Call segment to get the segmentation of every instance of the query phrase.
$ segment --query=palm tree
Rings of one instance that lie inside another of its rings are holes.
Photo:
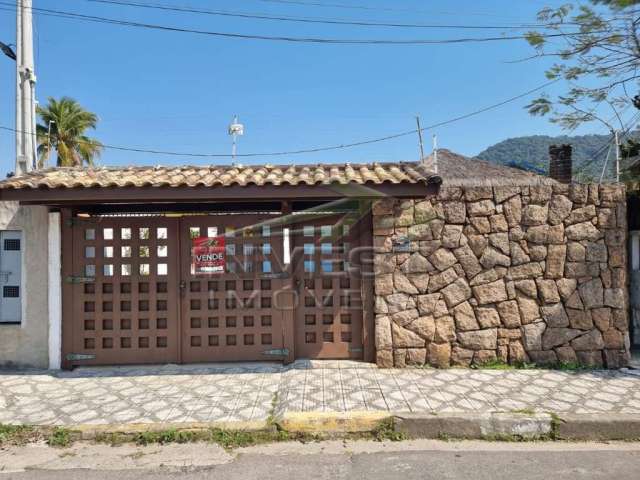
[[[97,115],[84,109],[77,101],[69,97],[63,97],[58,100],[50,97],[46,106],[42,107],[38,106],[37,112],[43,123],[37,125],[36,130],[38,145],[38,165],[41,169],[49,157],[52,149],[56,151],[57,159],[57,166],[83,166],[84,164],[93,165],[94,159],[101,154],[103,147],[100,142],[85,135],[86,129],[95,129],[98,121]]]

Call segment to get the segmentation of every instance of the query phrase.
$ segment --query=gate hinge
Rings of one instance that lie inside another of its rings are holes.
[[[289,354],[289,350],[285,348],[281,349],[277,349],[267,350],[262,352],[263,355],[274,356],[288,356]]]
[[[95,278],[93,277],[71,276],[67,276],[65,279],[66,283],[77,284],[87,283],[91,283],[95,282]]]
[[[69,361],[92,360],[95,359],[97,355],[93,354],[83,354],[69,353],[71,354],[67,354],[66,359]]]

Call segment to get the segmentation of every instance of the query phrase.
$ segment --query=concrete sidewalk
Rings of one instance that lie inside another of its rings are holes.
[[[70,372],[53,373],[44,371],[0,372],[0,423],[66,426],[212,424],[259,428],[271,418],[277,419],[302,412],[325,414],[361,414],[365,412],[385,414],[492,414],[498,412],[538,412],[579,415],[593,414],[640,415],[640,370],[570,372],[546,370],[378,369],[375,365],[344,361],[299,361],[289,366],[270,364],[207,365],[100,368],[83,368]]]

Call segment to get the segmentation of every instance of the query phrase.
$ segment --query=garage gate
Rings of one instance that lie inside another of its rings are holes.
[[[125,214],[75,215],[67,220],[63,250],[64,280],[63,359],[66,368],[76,365],[98,365],[278,360],[288,362],[298,358],[372,360],[372,281],[371,277],[370,218],[357,212],[313,211],[287,215],[277,212],[179,214]]]

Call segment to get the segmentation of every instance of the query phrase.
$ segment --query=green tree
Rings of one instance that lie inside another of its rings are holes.
[[[42,123],[37,125],[36,129],[38,144],[38,163],[41,168],[50,157],[51,151],[55,151],[57,158],[56,162],[57,166],[74,166],[93,165],[95,159],[101,154],[103,147],[98,140],[86,136],[85,132],[90,129],[95,129],[98,121],[97,115],[84,109],[77,101],[69,97],[63,97],[58,100],[50,97],[46,106],[42,107],[38,106],[37,111]]]
[[[527,107],[531,114],[541,116],[548,115],[553,122],[570,131],[585,122],[599,121],[609,129],[625,129],[624,112],[634,105],[634,98],[638,93],[640,74],[640,41],[638,30],[640,23],[639,0],[590,0],[590,4],[567,4],[557,8],[545,8],[538,13],[538,19],[545,27],[526,34],[527,40],[537,51],[536,56],[553,58],[555,61],[545,74],[550,80],[565,80],[568,86],[564,93],[553,97],[546,94],[533,100]],[[603,113],[602,107],[609,105],[611,113]],[[550,38],[549,33],[561,36]]]

